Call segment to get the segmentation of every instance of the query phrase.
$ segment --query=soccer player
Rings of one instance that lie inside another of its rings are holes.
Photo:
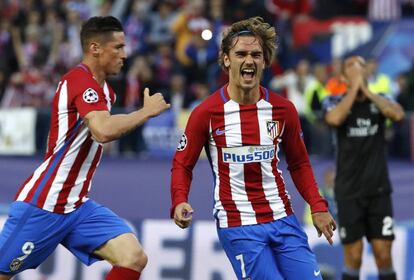
[[[323,103],[326,123],[336,128],[337,146],[337,169],[334,187],[338,213],[339,233],[344,250],[344,259],[345,263],[342,280],[359,280],[359,271],[362,261],[363,239],[364,235],[371,244],[378,269],[380,280],[396,280],[396,275],[392,267],[391,248],[394,237],[393,226],[393,217],[391,199],[391,188],[386,159],[385,121],[387,117],[394,121],[400,121],[404,116],[404,112],[401,106],[383,94],[374,94],[368,88],[366,66],[364,59],[358,56],[353,56],[346,59],[343,67],[344,75],[347,80],[347,92],[341,95],[326,97]]]
[[[138,240],[124,221],[107,208],[89,199],[88,194],[93,176],[99,163],[102,153],[102,144],[116,139],[169,108],[162,95],[158,93],[150,96],[148,88],[144,92],[144,108],[125,115],[110,115],[110,109],[115,100],[115,93],[105,81],[107,76],[119,73],[126,57],[125,48],[125,38],[122,25],[115,17],[93,17],[83,24],[80,35],[84,56],[82,62],[63,76],[58,86],[53,102],[51,116],[51,126],[48,142],[48,147],[44,161],[22,185],[16,195],[16,201],[11,204],[9,217],[0,235],[0,280],[6,280],[24,270],[38,267],[61,243],[87,266],[103,258],[114,266],[105,279],[112,280],[136,280],[147,263],[147,258]]]
[[[232,24],[223,34],[219,62],[221,66],[229,75],[229,82],[210,96],[193,110],[173,160],[171,186],[172,204],[171,215],[177,225],[182,228],[188,227],[192,220],[193,209],[189,203],[188,198],[193,168],[203,147],[205,147],[214,175],[214,216],[217,222],[219,239],[232,265],[238,279],[322,279],[315,257],[308,244],[307,237],[294,214],[281,172],[278,168],[280,146],[284,150],[290,173],[297,188],[306,201],[310,204],[313,222],[319,234],[323,234],[332,245],[333,230],[337,227],[328,210],[326,201],[319,194],[302,136],[298,115],[292,103],[286,99],[259,85],[264,68],[269,65],[275,52],[276,38],[275,29],[263,21],[262,17],[255,17]]]

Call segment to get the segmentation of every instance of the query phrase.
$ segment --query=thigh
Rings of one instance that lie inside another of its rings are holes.
[[[291,280],[314,279],[322,279],[320,270],[317,263],[316,258],[309,246],[306,234],[301,227],[298,221],[294,215],[291,215],[271,223],[272,227],[273,227],[271,236],[272,238],[272,249],[276,258],[280,271],[284,278],[283,279]]]
[[[135,235],[131,233],[126,233],[119,235],[114,238],[109,240],[103,245],[95,250],[93,254],[101,258],[102,259],[106,260],[113,265],[118,264],[126,255],[137,254],[143,249],[141,245]]]
[[[118,216],[109,209],[93,201],[90,200],[77,210],[80,211],[78,221],[75,226],[62,242],[63,247],[64,246],[70,251],[81,261],[86,265],[90,265],[95,262],[104,259],[103,257],[94,253],[99,248],[105,245],[108,241],[126,233],[133,233],[132,229],[127,225],[125,221]]]
[[[14,202],[11,206],[9,212],[9,216],[4,226],[0,236],[0,273],[4,274],[13,275],[30,268],[35,268],[43,262],[55,249],[66,233],[66,229],[70,226],[65,221],[65,216],[61,214],[55,214],[33,206],[24,202]]]
[[[367,233],[367,240],[378,239],[393,240],[395,236],[394,237],[393,220],[393,215],[392,204],[390,195],[383,195],[381,196],[377,196],[370,198],[367,217],[368,224]]]
[[[362,201],[354,200],[337,200],[337,211],[339,227],[339,234],[342,244],[348,244],[356,241],[364,237],[366,233],[366,229],[365,210],[361,202]]]
[[[275,280],[282,280],[283,278],[280,273],[272,252],[267,242],[267,237],[262,225],[253,225],[251,226],[244,226],[218,229],[218,234],[220,241],[238,279],[252,279]]]

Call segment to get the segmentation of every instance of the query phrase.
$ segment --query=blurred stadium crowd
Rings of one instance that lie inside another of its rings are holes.
[[[152,92],[161,92],[172,105],[172,110],[177,116],[184,110],[190,110],[208,95],[226,82],[227,77],[222,72],[217,63],[221,32],[228,24],[241,19],[259,15],[276,26],[278,34],[278,55],[264,74],[263,85],[289,98],[295,105],[300,115],[307,145],[311,154],[330,155],[332,151],[331,139],[326,126],[321,120],[320,108],[322,99],[327,95],[343,92],[346,86],[340,74],[342,60],[340,56],[328,61],[322,61],[308,50],[306,45],[298,45],[292,31],[294,24],[300,22],[305,23],[311,19],[328,19],[339,16],[359,16],[379,24],[397,21],[404,17],[414,17],[414,0],[265,0],[261,1],[249,0],[66,0],[0,0],[0,108],[11,108],[28,106],[38,108],[38,143],[45,143],[48,123],[48,109],[61,75],[80,62],[82,53],[79,38],[79,32],[82,22],[90,16],[111,14],[120,19],[124,25],[126,36],[128,59],[122,73],[109,81],[117,93],[115,109],[120,112],[141,106],[143,87],[149,87]],[[368,59],[370,74],[370,87],[372,91],[389,93],[408,111],[414,111],[414,68],[392,77],[378,71],[378,64],[374,56]],[[400,144],[409,138],[407,124],[393,125],[390,149],[393,156],[408,157],[408,144]],[[145,149],[139,131],[119,146],[120,151],[138,153]]]

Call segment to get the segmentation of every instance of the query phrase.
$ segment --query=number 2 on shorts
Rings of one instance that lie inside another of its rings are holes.
[[[240,254],[236,256],[236,259],[240,261],[240,263],[242,275],[243,278],[246,277],[245,266],[243,256],[243,254]]]

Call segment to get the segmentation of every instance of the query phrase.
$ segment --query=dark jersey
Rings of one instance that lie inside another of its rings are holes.
[[[391,192],[391,185],[389,179],[386,157],[385,122],[385,118],[376,106],[369,99],[362,101],[355,101],[344,123],[336,129],[337,147],[337,173],[335,181],[335,196],[337,200],[341,200],[364,196],[371,196]],[[335,107],[337,103],[341,101],[344,95],[326,97],[323,102],[323,108],[325,112],[329,111]]]

